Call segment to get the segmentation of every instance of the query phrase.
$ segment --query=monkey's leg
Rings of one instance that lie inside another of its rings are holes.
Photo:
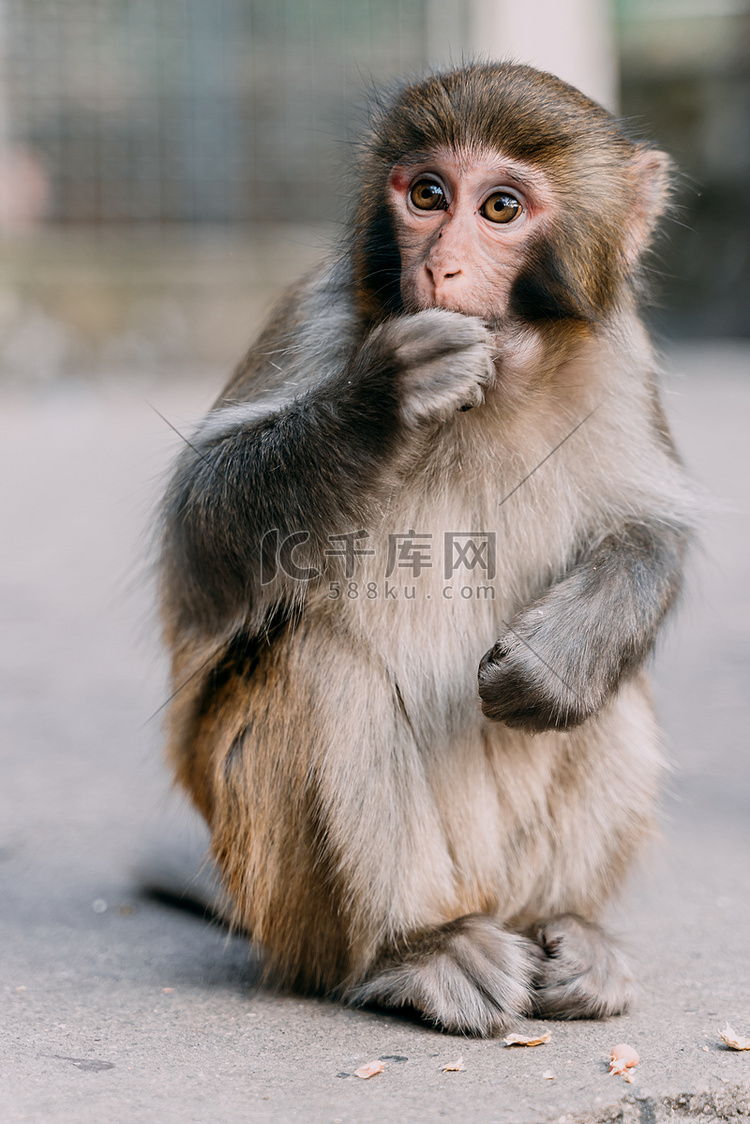
[[[374,963],[366,980],[345,992],[344,999],[352,1005],[374,1004],[417,1009],[427,1019],[448,1031],[486,1036],[505,1030],[520,1016],[531,1013],[531,982],[538,969],[540,947],[522,935],[510,932],[486,915],[471,914],[406,937],[394,948],[385,951]]]
[[[458,889],[456,867],[423,758],[392,680],[356,641],[333,643],[321,622],[301,624],[248,662],[229,652],[196,695],[183,728],[188,737],[172,748],[179,774],[205,812],[212,831],[213,852],[235,905],[236,920],[262,945],[271,978],[295,988],[332,993],[347,1002],[413,1007],[446,1029],[477,1034],[496,1033],[531,1008],[531,982],[541,950],[531,939],[505,930],[487,915],[467,914]]]
[[[574,914],[565,914],[538,922],[527,931],[536,942],[544,957],[538,965],[533,994],[533,1012],[539,1016],[562,1019],[598,1018],[622,1014],[628,1009],[633,997],[633,985],[627,961],[620,950],[602,928]]]

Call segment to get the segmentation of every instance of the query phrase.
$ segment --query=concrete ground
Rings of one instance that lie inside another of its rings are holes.
[[[156,644],[146,569],[148,515],[177,440],[151,406],[181,428],[208,406],[218,382],[146,386],[58,381],[43,389],[0,393],[0,571],[2,751],[0,798],[0,1120],[63,1124],[186,1124],[287,1121],[364,1124],[439,1120],[520,1124],[750,1119],[750,1054],[727,1051],[716,1034],[726,1021],[750,1037],[750,574],[749,476],[750,348],[716,345],[671,352],[667,402],[688,466],[710,495],[702,551],[696,558],[689,592],[656,662],[657,698],[675,765],[664,808],[664,841],[647,856],[611,920],[636,957],[642,991],[631,1015],[606,1022],[552,1023],[549,1043],[527,1050],[443,1035],[391,1017],[258,990],[247,945],[211,924],[143,897],[135,871],[139,863],[200,852],[202,831],[172,792],[160,759],[159,707],[165,697],[165,669]],[[607,1073],[608,1050],[621,1040],[635,1045],[642,1058],[633,1085]],[[377,1057],[388,1061],[384,1073],[366,1082],[351,1075],[358,1066]],[[463,1071],[442,1073],[441,1066],[460,1057]]]

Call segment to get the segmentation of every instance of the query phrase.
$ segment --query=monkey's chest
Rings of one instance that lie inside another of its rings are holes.
[[[366,649],[376,664],[387,669],[418,710],[430,705],[446,724],[468,706],[475,713],[478,663],[520,609],[541,592],[567,552],[572,531],[569,518],[556,527],[542,500],[534,498],[534,488],[501,503],[506,485],[502,479],[470,479],[465,475],[430,487],[417,480],[390,501],[376,523],[339,537],[332,547],[329,570],[320,592],[327,613],[353,636],[359,649]]]

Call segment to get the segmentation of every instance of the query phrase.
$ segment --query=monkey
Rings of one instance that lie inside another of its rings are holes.
[[[693,524],[693,499],[660,403],[655,355],[641,317],[647,253],[671,195],[672,162],[585,95],[552,75],[516,63],[475,63],[429,75],[376,100],[357,157],[359,184],[340,242],[330,260],[285,292],[266,326],[178,457],[161,509],[158,579],[164,633],[173,663],[167,751],[177,779],[205,819],[236,922],[262,950],[266,979],[299,992],[328,995],[344,1004],[410,1011],[441,1030],[488,1037],[526,1017],[591,1018],[622,1014],[633,1000],[633,974],[620,947],[601,926],[602,912],[653,829],[665,759],[644,669],[664,620],[678,597]]]

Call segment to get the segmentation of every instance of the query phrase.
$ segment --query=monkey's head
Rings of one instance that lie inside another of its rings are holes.
[[[523,66],[504,63],[476,65],[436,75],[402,90],[389,104],[378,106],[362,158],[362,187],[354,223],[354,253],[358,295],[365,314],[373,317],[440,306],[499,323],[509,317],[533,324],[595,325],[618,305],[638,271],[639,261],[669,194],[669,160],[663,153],[629,140],[614,117],[579,91],[551,75]]]

